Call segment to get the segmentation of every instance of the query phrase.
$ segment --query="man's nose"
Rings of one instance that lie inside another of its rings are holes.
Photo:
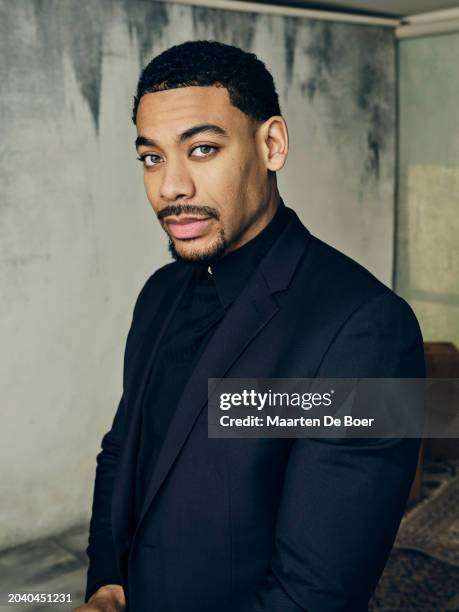
[[[166,164],[162,174],[162,179],[160,187],[160,197],[168,201],[174,201],[180,198],[189,198],[194,196],[194,183],[187,169],[185,164],[178,161],[173,161],[169,160]]]

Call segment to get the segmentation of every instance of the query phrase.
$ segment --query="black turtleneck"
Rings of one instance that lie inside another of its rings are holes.
[[[267,226],[251,240],[239,248],[225,255],[211,266],[193,264],[193,278],[174,315],[164,335],[151,371],[143,405],[140,445],[138,455],[136,505],[138,513],[146,492],[148,481],[157,459],[175,409],[186,384],[216,327],[225,314],[226,309],[234,302],[246,283],[287,223],[289,216],[289,211],[281,198],[278,208],[273,218]]]

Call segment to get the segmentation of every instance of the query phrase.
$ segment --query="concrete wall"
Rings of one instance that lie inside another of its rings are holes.
[[[400,150],[397,247],[395,283],[397,291],[411,303],[417,313],[426,341],[454,341],[459,348],[459,96],[459,33],[401,41],[400,46]]]
[[[122,355],[134,301],[143,282],[154,269],[168,260],[167,242],[144,196],[141,165],[135,160],[133,141],[136,133],[130,121],[130,105],[140,67],[154,55],[173,44],[189,39],[214,38],[256,52],[274,73],[292,139],[292,154],[279,180],[284,200],[298,211],[311,230],[364,263],[387,284],[391,279],[393,230],[395,54],[392,33],[385,29],[217,10],[148,1],[120,0],[0,0],[0,176],[2,184],[0,214],[2,440],[0,448],[0,547],[61,530],[88,517],[96,456],[102,434],[111,422],[121,390]]]

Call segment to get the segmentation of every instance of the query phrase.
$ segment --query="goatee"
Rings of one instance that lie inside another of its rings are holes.
[[[223,230],[221,229],[219,233],[219,239],[206,250],[197,251],[186,254],[179,253],[173,241],[169,236],[169,243],[168,247],[173,259],[191,264],[201,265],[205,264],[209,265],[215,262],[222,257],[227,248],[227,244]]]

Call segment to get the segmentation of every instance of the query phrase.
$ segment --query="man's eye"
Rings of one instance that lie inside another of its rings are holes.
[[[151,154],[146,154],[148,155],[142,155],[137,158],[137,159],[143,163],[145,167],[151,167],[157,165],[159,161],[159,156]]]
[[[202,154],[195,155],[198,157],[205,157],[207,156],[215,150],[218,148],[210,145],[199,145],[192,150],[193,154],[200,149]]]

